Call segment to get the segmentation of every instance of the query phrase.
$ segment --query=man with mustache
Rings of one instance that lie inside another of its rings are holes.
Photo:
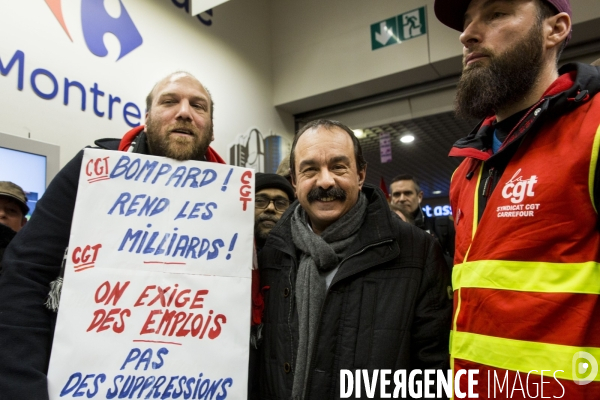
[[[586,381],[594,367],[583,374],[576,361],[584,355],[599,354],[600,342],[596,339],[600,317],[598,282],[600,278],[600,237],[597,211],[600,205],[598,158],[600,132],[600,68],[584,64],[567,64],[558,69],[557,62],[571,35],[571,8],[569,0],[435,0],[436,17],[445,25],[462,32],[459,39],[463,45],[463,73],[457,88],[456,109],[458,115],[484,119],[470,135],[456,142],[449,155],[466,158],[453,175],[450,195],[456,230],[456,245],[453,278],[455,312],[452,329],[451,354],[455,371],[477,368],[479,378],[474,393],[486,399],[496,376],[508,382],[507,387],[518,387],[519,373],[532,373],[520,390],[530,398],[537,397],[538,384],[543,381],[544,389],[542,396],[573,399],[600,398],[600,381]],[[500,398],[513,398],[501,390]]]
[[[0,347],[0,398],[5,399],[48,399],[47,381],[46,377],[56,316],[58,293],[51,292],[48,310],[45,305],[51,284],[61,273],[61,264],[68,244],[83,154],[82,150],[57,174],[44,195],[38,202],[33,216],[14,239],[6,250],[3,262],[3,273],[0,279],[0,343],[5,344]],[[191,74],[184,72],[175,72],[160,80],[153,88],[147,98],[146,126],[137,127],[126,133],[122,139],[103,139],[96,141],[96,146],[109,150],[116,150],[167,157],[179,160],[196,160],[225,163],[209,145],[213,138],[213,100],[207,89]]]
[[[279,399],[332,399],[340,397],[341,370],[368,370],[371,377],[375,369],[406,370],[407,375],[414,369],[448,369],[448,339],[451,304],[448,294],[449,274],[439,247],[429,234],[392,216],[385,195],[378,189],[365,185],[366,165],[359,142],[348,127],[336,121],[318,120],[309,123],[298,132],[292,145],[289,169],[298,200],[287,210],[272,230],[259,256],[262,291],[265,295],[264,338],[260,348],[260,398]],[[375,394],[381,393],[378,380]]]
[[[262,249],[271,230],[279,220],[284,211],[286,211],[290,204],[295,198],[294,189],[286,179],[282,176],[270,173],[256,173],[255,178],[255,240],[257,251]]]
[[[252,277],[252,308],[253,312],[252,319],[252,333],[251,337],[252,351],[257,348],[262,336],[262,327],[261,323],[264,306],[263,298],[259,284],[260,279],[257,262],[256,255],[260,253],[265,244],[270,232],[295,198],[294,190],[290,183],[284,177],[277,174],[269,173],[256,173],[255,178],[255,224],[254,228],[255,254]],[[251,353],[251,359],[255,354]],[[252,360],[251,361],[251,368],[253,367]]]

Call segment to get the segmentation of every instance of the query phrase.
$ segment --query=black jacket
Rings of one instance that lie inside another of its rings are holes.
[[[81,150],[57,175],[52,181],[44,195],[38,202],[31,219],[19,232],[4,253],[3,272],[0,278],[0,357],[0,400],[48,400],[48,392],[46,375],[48,367],[56,314],[43,307],[49,292],[49,283],[59,276],[64,252],[68,244],[83,154]],[[107,149],[116,150],[119,144],[119,139],[97,141],[96,144]]]
[[[0,274],[2,273],[2,269],[1,264],[4,252],[6,248],[9,244],[16,234],[16,232],[9,227],[3,224],[0,224]]]
[[[380,190],[364,186],[363,191],[369,200],[367,215],[349,252],[350,256],[343,260],[330,286],[322,309],[308,385],[306,398],[322,400],[340,398],[340,369],[375,369],[408,370],[407,375],[413,369],[449,369],[448,345],[452,305],[448,295],[449,274],[439,246],[431,236],[417,228],[392,217],[388,204]],[[298,340],[298,322],[295,298],[295,284],[299,255],[291,240],[291,217],[297,201],[288,209],[270,235],[259,259],[261,274],[261,287],[265,295],[264,338],[261,348],[260,399],[290,399]],[[393,393],[393,384],[387,392]]]
[[[61,265],[69,240],[83,155],[81,150],[53,179],[44,195],[38,202],[31,219],[19,232],[6,250],[2,264],[3,272],[0,278],[0,345],[0,400],[48,400],[47,374],[56,318],[56,313],[47,309],[44,305],[49,292],[49,284],[61,274]],[[145,134],[140,126],[129,131],[123,139],[101,139],[94,142],[98,147],[109,150],[117,150],[120,144],[127,144],[134,153],[149,154]],[[220,157],[209,147],[210,160],[220,162]]]

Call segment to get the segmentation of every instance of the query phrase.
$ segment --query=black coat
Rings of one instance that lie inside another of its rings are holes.
[[[328,290],[322,310],[311,366],[306,398],[322,400],[340,398],[340,369],[375,369],[408,370],[407,375],[413,369],[449,369],[449,339],[452,306],[448,293],[450,282],[449,272],[439,246],[431,236],[393,216],[383,195],[378,189],[363,187],[368,200],[367,216],[349,252],[350,256],[343,260]],[[288,209],[270,235],[259,259],[261,274],[261,287],[265,295],[264,338],[260,351],[260,399],[291,399],[294,370],[298,341],[298,321],[295,297],[295,285],[299,255],[291,239],[291,216],[297,202]],[[393,383],[387,390],[392,393]]]
[[[63,256],[68,244],[83,154],[81,150],[55,177],[38,203],[30,221],[22,228],[6,250],[3,261],[3,272],[0,278],[0,343],[6,344],[0,347],[0,400],[48,400],[47,372],[56,318],[56,313],[47,309],[44,305],[49,292],[49,284],[60,275]],[[116,150],[119,144],[119,139],[100,139],[95,144],[104,149]]]
[[[83,154],[81,150],[55,177],[38,203],[30,221],[20,230],[4,253],[3,272],[0,278],[0,343],[4,344],[0,348],[0,400],[48,400],[47,372],[56,318],[56,313],[47,309],[44,305],[49,292],[49,284],[60,275],[64,252],[68,244]],[[119,140],[109,142],[104,140],[102,147],[116,150]]]
[[[0,224],[0,275],[2,271],[1,264],[4,252],[6,248],[17,233],[9,227],[3,224]]]

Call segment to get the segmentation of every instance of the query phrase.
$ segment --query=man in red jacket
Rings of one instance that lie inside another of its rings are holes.
[[[56,176],[39,202],[32,217],[7,248],[3,259],[3,273],[0,279],[0,371],[0,398],[15,400],[48,400],[47,374],[56,314],[45,307],[50,285],[61,273],[61,264],[69,238],[83,154],[81,150]],[[223,163],[223,159],[208,146],[213,139],[213,102],[209,92],[196,78],[186,72],[174,72],[157,83],[147,97],[146,125],[132,129],[121,139],[102,139],[95,142],[100,148],[161,156],[182,160],[190,159]],[[49,301],[50,308],[55,311],[57,304]]]
[[[461,32],[460,40],[463,45],[463,73],[457,88],[456,104],[458,115],[484,119],[469,136],[456,142],[449,155],[465,158],[452,177],[450,196],[456,231],[455,265],[453,273],[454,307],[451,348],[454,369],[463,391],[467,384],[465,370],[479,370],[474,392],[481,398],[520,398],[550,397],[577,400],[600,398],[598,322],[600,317],[598,282],[600,275],[599,189],[598,154],[600,138],[600,68],[578,63],[557,66],[558,59],[571,34],[571,6],[568,0],[435,0],[435,14],[441,22]]]

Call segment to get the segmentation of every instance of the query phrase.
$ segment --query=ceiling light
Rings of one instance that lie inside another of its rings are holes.
[[[401,137],[400,140],[403,143],[410,143],[414,141],[415,139],[416,138],[412,135],[408,134]]]
[[[355,136],[360,139],[361,138],[365,137],[365,133],[363,129],[354,129],[352,130]]]
[[[434,195],[440,194],[443,192],[439,190],[435,190],[437,191],[433,191],[432,194],[436,194]]]

